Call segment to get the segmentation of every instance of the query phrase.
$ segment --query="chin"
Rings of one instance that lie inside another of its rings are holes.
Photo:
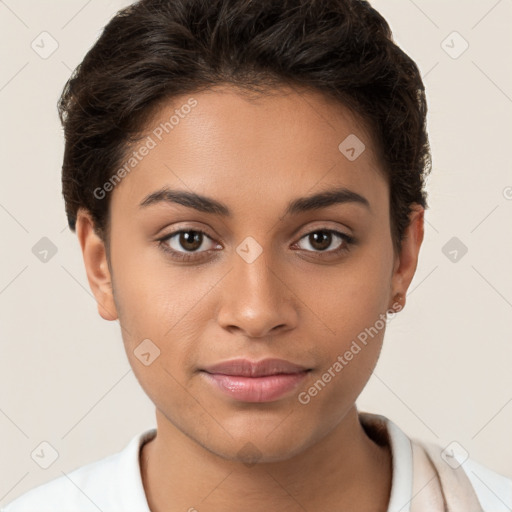
[[[246,431],[236,433],[227,429],[232,437],[227,437],[217,442],[200,442],[204,448],[222,458],[250,466],[257,464],[279,462],[289,460],[302,452],[314,443],[313,435],[309,437],[302,427],[299,431],[291,432],[283,427],[278,433],[279,428],[274,425],[274,430],[252,428],[250,432]]]

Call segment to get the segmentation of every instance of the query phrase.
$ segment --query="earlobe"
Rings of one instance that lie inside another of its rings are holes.
[[[98,236],[94,230],[94,223],[89,212],[81,209],[77,213],[76,231],[82,251],[85,268],[90,288],[94,295],[98,306],[98,312],[103,319],[108,320],[116,320],[118,317],[113,296],[110,270],[109,269],[104,241]]]
[[[392,278],[392,285],[391,287],[392,297],[399,293],[401,297],[401,309],[405,306],[405,299],[407,290],[414,276],[417,266],[420,248],[424,237],[424,208],[420,205],[413,205],[412,210],[409,217],[410,221],[403,238],[400,254],[396,262]]]

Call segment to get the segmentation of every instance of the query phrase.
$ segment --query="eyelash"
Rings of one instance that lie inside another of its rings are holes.
[[[157,240],[159,243],[159,247],[173,258],[179,261],[188,262],[198,258],[196,255],[207,251],[183,253],[170,248],[166,242],[178,234],[189,232],[199,233],[210,239],[212,238],[205,232],[199,229],[182,229],[171,233]],[[335,230],[319,228],[307,233],[300,238],[299,241],[311,235],[311,234],[320,232],[333,234],[343,240],[343,242],[340,247],[334,250],[326,251],[306,251],[320,254],[339,255],[349,251],[352,245],[356,243],[356,239],[351,236]]]

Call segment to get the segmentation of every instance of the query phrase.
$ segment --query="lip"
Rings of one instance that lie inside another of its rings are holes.
[[[247,402],[271,402],[283,397],[297,387],[311,369],[282,359],[266,359],[255,362],[245,359],[234,359],[236,360],[225,361],[205,368],[201,370],[207,382],[226,395],[237,400]]]
[[[230,376],[249,377],[262,377],[280,374],[297,374],[309,369],[305,367],[282,359],[270,358],[254,362],[247,359],[235,359],[221,362],[217,364],[203,368],[203,370],[211,374],[221,374]]]

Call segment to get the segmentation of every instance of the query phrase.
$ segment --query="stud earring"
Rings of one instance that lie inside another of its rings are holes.
[[[394,302],[390,308],[391,309],[395,311],[399,311],[403,308],[402,299],[402,294],[398,292],[398,293],[395,294],[394,298]],[[399,307],[397,309],[397,305],[398,303]]]

